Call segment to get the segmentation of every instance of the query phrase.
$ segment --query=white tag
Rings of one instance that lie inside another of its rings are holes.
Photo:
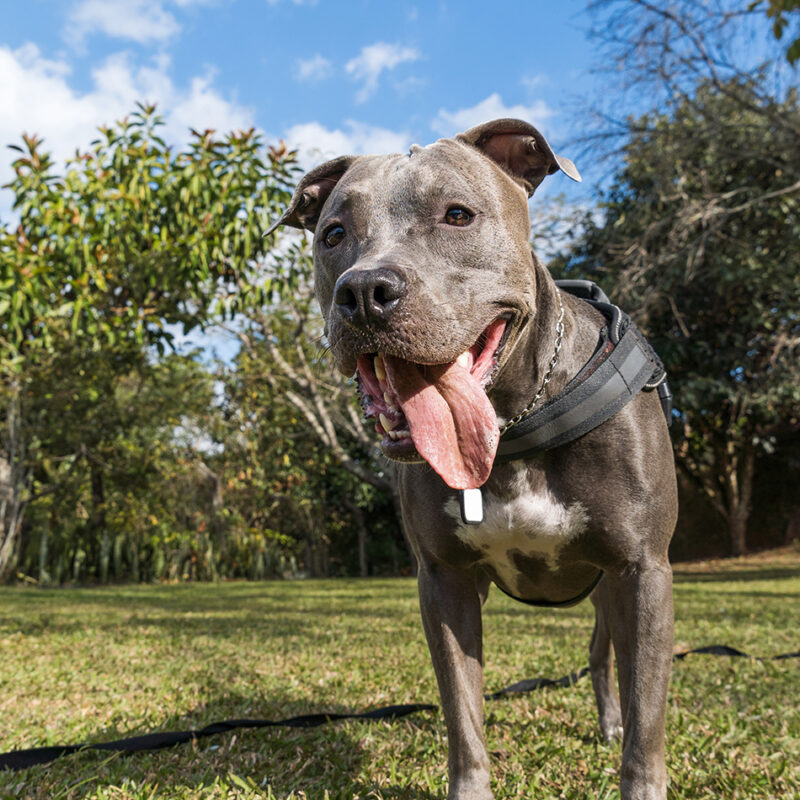
[[[465,524],[479,524],[483,522],[484,518],[482,495],[480,488],[472,489],[459,490],[460,509],[462,520]]]

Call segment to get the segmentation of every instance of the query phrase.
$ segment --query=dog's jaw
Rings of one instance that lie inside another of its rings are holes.
[[[499,317],[486,327],[473,345],[449,362],[442,364],[423,364],[405,361],[388,353],[364,354],[359,357],[357,371],[360,400],[367,417],[376,419],[375,430],[382,437],[381,448],[387,457],[400,461],[427,460],[452,488],[475,488],[485,481],[491,469],[499,437],[497,418],[486,393],[498,367],[507,328],[507,318]]]

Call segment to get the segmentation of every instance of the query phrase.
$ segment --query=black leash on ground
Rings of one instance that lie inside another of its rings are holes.
[[[62,756],[85,750],[95,750],[127,753],[161,749],[238,729],[275,727],[310,728],[345,719],[371,720],[394,720],[422,711],[437,711],[439,706],[428,704],[408,704],[388,706],[361,713],[320,713],[303,715],[277,721],[250,719],[229,720],[213,723],[199,730],[161,732],[141,735],[104,743],[42,747],[11,751],[0,755],[0,770],[19,770],[50,762]],[[514,694],[527,693],[548,687],[570,687],[589,673],[589,667],[584,668],[557,679],[541,678],[523,680],[486,695],[485,700],[495,700]],[[782,660],[800,658],[800,651],[782,654],[766,659],[751,656],[734,648],[724,645],[711,645],[674,654],[674,660],[682,660],[692,654],[706,654],[720,656],[756,658],[755,660]]]

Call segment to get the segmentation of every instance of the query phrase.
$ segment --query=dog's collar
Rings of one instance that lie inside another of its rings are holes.
[[[503,427],[495,463],[525,458],[536,453],[573,441],[611,418],[640,391],[657,388],[667,423],[671,422],[671,395],[666,380],[666,372],[658,356],[627,314],[611,302],[597,285],[589,281],[556,281],[559,288],[589,303],[603,314],[608,324],[600,332],[599,343],[592,357],[559,394],[542,406],[535,408],[552,373],[553,360],[542,389],[524,411]],[[556,362],[561,341],[557,335]]]
[[[606,324],[600,332],[599,344],[591,358],[559,394],[541,407],[536,407],[552,377],[563,342],[563,303],[559,294],[561,310],[557,325],[555,350],[539,390],[527,407],[502,427],[495,463],[501,463],[525,458],[570,442],[584,435],[612,417],[640,391],[657,389],[667,424],[671,423],[672,396],[666,380],[666,372],[658,356],[627,314],[611,302],[595,283],[583,280],[555,281],[559,288],[591,304],[605,316]],[[465,524],[480,524],[483,520],[483,505],[481,488],[459,490],[461,518]]]
[[[560,311],[556,326],[556,335],[553,355],[537,392],[530,403],[521,411],[502,425],[500,431],[500,437],[528,416],[544,395],[546,389],[552,378],[555,368],[558,363],[560,352],[562,347],[565,330],[564,319],[565,311],[560,291],[557,295]]]

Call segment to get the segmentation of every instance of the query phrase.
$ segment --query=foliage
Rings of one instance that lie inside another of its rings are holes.
[[[263,514],[280,520],[280,527],[305,546],[306,570],[313,575],[359,571],[361,576],[390,569],[396,572],[405,559],[399,552],[404,548],[393,503],[392,466],[379,454],[373,430],[358,407],[354,383],[337,372],[322,345],[322,320],[313,297],[311,262],[303,241],[293,241],[284,252],[286,259],[267,259],[263,269],[274,277],[291,264],[291,281],[272,278],[273,296],[269,307],[243,305],[232,330],[242,345],[232,369],[226,370],[224,413],[232,427],[233,439],[226,440],[224,460],[234,465],[247,462],[245,474],[229,478],[230,498],[254,524]],[[270,496],[270,508],[258,504],[257,497]]]
[[[789,27],[791,18],[796,24],[800,10],[800,0],[766,0],[766,6],[763,0],[757,0],[749,5],[749,10],[764,9],[767,15],[772,21],[772,29],[776,39],[781,40]],[[797,36],[787,47],[786,56],[789,63],[794,64],[800,59],[800,36]]]
[[[0,455],[0,577],[10,574],[18,556],[24,509],[37,494],[32,482],[48,474],[48,465],[58,462],[62,473],[80,467],[90,472],[92,500],[89,522],[95,541],[113,540],[104,503],[111,462],[104,457],[115,448],[132,415],[121,413],[116,400],[128,380],[156,378],[148,363],[171,344],[173,324],[188,330],[206,322],[210,314],[234,315],[238,303],[263,295],[264,288],[251,281],[245,291],[229,291],[241,274],[249,271],[270,242],[262,238],[267,218],[288,199],[291,157],[284,151],[272,150],[264,161],[259,137],[251,130],[217,138],[212,131],[194,132],[187,149],[175,151],[159,136],[160,120],[153,106],[139,106],[136,112],[115,126],[104,128],[88,152],[77,153],[64,175],[58,175],[39,138],[27,135],[14,163],[16,178],[10,183],[20,224],[0,232],[0,389],[6,422]],[[56,398],[58,417],[47,411],[47,397]],[[58,482],[46,489],[64,495]],[[138,444],[146,451],[150,443],[141,439]]]
[[[676,395],[679,466],[701,487],[727,522],[735,552],[744,552],[756,458],[775,447],[777,437],[800,427],[800,258],[796,245],[800,230],[800,167],[795,156],[800,148],[800,106],[793,90],[782,100],[762,100],[754,81],[735,80],[720,87],[704,81],[691,96],[681,96],[668,111],[630,120],[624,162],[602,204],[604,216],[600,223],[587,218],[585,236],[567,269],[586,274],[594,270],[619,304],[638,311],[640,322],[667,365]]]
[[[89,152],[78,153],[64,176],[54,175],[52,161],[36,137],[26,136],[13,165],[17,175],[10,185],[21,222],[15,231],[5,232],[1,302],[4,346],[22,357],[29,349],[53,346],[55,320],[69,320],[69,333],[92,344],[114,347],[119,340],[155,345],[161,351],[172,335],[165,325],[181,322],[187,330],[203,322],[203,314],[217,301],[219,285],[231,282],[262,250],[263,221],[286,199],[287,165],[276,155],[265,165],[258,154],[261,142],[252,130],[216,139],[213,131],[195,132],[187,150],[174,152],[159,135],[160,120],[153,106],[139,106],[139,110],[117,125],[104,128]]]
[[[20,224],[0,229],[0,577],[34,576],[43,582],[395,573],[407,564],[391,467],[379,454],[371,427],[361,417],[350,381],[334,372],[313,298],[313,277],[305,239],[285,234],[278,240],[261,236],[287,202],[295,164],[285,145],[265,150],[253,130],[219,137],[213,131],[193,132],[188,146],[170,148],[162,138],[159,116],[151,105],[101,132],[61,173],[34,135],[15,148],[15,177],[11,184]],[[787,452],[787,433],[797,432],[797,98],[793,92],[780,93],[788,66],[769,63],[754,78],[753,65],[736,60],[747,23],[765,19],[763,2],[741,9],[726,1],[594,0],[598,30],[623,89],[634,90],[636,117],[605,117],[609,144],[623,139],[625,162],[619,160],[616,187],[606,197],[605,222],[588,213],[583,236],[578,237],[566,268],[599,260],[610,291],[643,319],[681,389],[680,464],[727,519],[737,551],[746,548],[745,531],[757,461],[770,449]],[[240,342],[235,360],[209,363],[170,353],[175,330],[221,325]],[[554,240],[584,229],[572,212],[540,213],[536,246],[546,252]],[[769,0],[777,34],[795,12],[790,3]]]
[[[0,574],[34,576],[41,582],[179,579],[256,578],[305,572],[320,575],[400,569],[405,564],[388,471],[376,465],[374,437],[357,412],[352,383],[334,373],[321,346],[321,320],[314,304],[310,262],[304,242],[288,237],[275,246],[262,232],[288,201],[294,155],[283,146],[265,151],[253,130],[216,138],[212,132],[194,133],[187,148],[174,150],[160,136],[160,120],[151,106],[140,106],[138,112],[102,133],[87,153],[77,153],[62,177],[36,137],[25,137],[12,184],[21,224],[0,234],[0,365],[7,424],[0,461],[0,496],[3,501]],[[243,350],[233,363],[210,364],[171,353],[174,331],[220,325],[238,337]]]
[[[412,580],[348,580],[47,590],[2,587],[0,706],[7,720],[3,749],[111,739],[153,731],[198,728],[217,720],[241,718],[279,719],[319,711],[361,710],[394,703],[439,702]],[[40,800],[61,797],[191,800],[226,798],[358,798],[445,797],[446,760],[442,713],[422,713],[394,723],[349,721],[312,729],[270,729],[242,731],[163,751],[121,757],[99,753],[81,753],[25,772],[0,774],[0,797]],[[793,797],[800,793],[800,709],[797,703],[797,669],[791,661],[763,661],[695,655],[675,664],[670,689],[666,753],[672,799]],[[589,678],[568,689],[550,689],[485,704],[486,734],[491,755],[496,798],[618,797],[620,747],[606,747],[599,735]],[[800,604],[785,602],[800,592],[800,562],[797,553],[697,566],[676,575],[676,644],[681,650],[720,642],[763,657],[798,650]],[[528,677],[564,675],[586,664],[593,612],[588,602],[571,609],[531,609],[493,591],[485,607],[486,689],[493,690]]]
[[[192,358],[174,355],[149,364],[146,360],[128,373],[106,371],[103,352],[88,355],[77,347],[73,353],[61,352],[51,371],[30,375],[24,403],[36,461],[32,466],[31,499],[18,569],[45,584],[72,581],[194,577],[213,578],[218,572],[214,551],[225,551],[215,476],[206,466],[194,430],[208,428],[213,411],[213,386],[210,374]]]
[[[732,85],[750,82],[749,94],[733,92],[727,96],[745,114],[767,115],[773,112],[772,100],[797,83],[797,74],[782,57],[773,57],[774,44],[761,3],[742,0],[672,0],[668,4],[649,0],[588,0],[587,5],[594,21],[590,32],[598,48],[597,70],[605,77],[605,91],[589,106],[588,117],[595,122],[594,129],[585,138],[594,157],[616,152],[615,145],[624,144],[628,134],[627,114],[640,116],[691,96],[701,81],[724,95]],[[772,115],[768,122],[779,127],[785,124],[779,115]],[[784,0],[774,3],[768,0],[768,12]],[[798,12],[791,11],[794,20]]]

